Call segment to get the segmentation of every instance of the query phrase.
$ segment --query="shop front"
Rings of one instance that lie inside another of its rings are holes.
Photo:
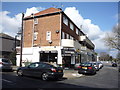
[[[62,61],[63,67],[68,68],[72,68],[74,66],[75,62],[75,52],[74,48],[63,48],[62,51]]]
[[[56,51],[40,51],[39,53],[40,57],[40,59],[39,57],[40,62],[50,62],[57,63],[57,58],[58,52]]]

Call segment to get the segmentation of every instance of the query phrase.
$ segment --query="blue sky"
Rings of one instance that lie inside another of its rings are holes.
[[[117,22],[116,16],[118,12],[118,3],[116,2],[76,2],[78,3],[74,2],[58,2],[60,3],[54,2],[35,2],[37,3],[29,2],[14,2],[16,3],[10,2],[3,2],[2,5],[2,10],[5,11],[9,11],[11,12],[10,16],[14,16],[16,14],[23,12],[25,12],[27,8],[36,7],[42,7],[46,8],[53,7],[53,5],[56,5],[57,7],[61,7],[61,3],[64,7],[62,8],[63,10],[67,7],[75,7],[79,10],[80,14],[84,17],[82,18],[90,19],[93,21],[91,22],[100,26],[101,30],[111,30],[112,28]]]
[[[54,6],[57,6],[57,8],[60,8],[62,4],[63,5],[62,9],[68,16],[69,17],[76,23],[74,24],[80,24],[78,23],[82,21],[84,22],[83,26],[85,26],[84,30],[83,30],[89,37],[95,45],[96,47],[96,51],[100,52],[104,51],[108,52],[112,55],[113,55],[114,57],[117,52],[116,51],[112,51],[112,52],[107,49],[104,44],[101,40],[105,35],[106,32],[111,32],[112,28],[118,23],[117,19],[118,11],[118,2],[58,2],[60,3],[56,2],[3,2],[2,5],[3,22],[2,26],[0,26],[0,28],[2,28],[3,31],[11,35],[15,35],[15,33],[19,30],[17,30],[20,25],[21,25],[20,21],[19,14],[23,12],[26,13],[27,13],[26,9],[33,10],[33,6],[36,11],[38,7],[43,8],[38,10],[43,10]],[[82,19],[79,19],[80,18]]]

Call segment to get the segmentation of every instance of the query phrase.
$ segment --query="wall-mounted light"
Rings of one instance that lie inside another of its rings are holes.
[[[52,40],[51,41],[50,39],[49,44],[52,44]]]
[[[59,30],[56,30],[57,35],[59,32]]]

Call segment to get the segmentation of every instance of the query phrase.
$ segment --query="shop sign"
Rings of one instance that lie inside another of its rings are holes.
[[[71,54],[62,54],[62,56],[71,56]]]
[[[75,52],[71,51],[65,51],[65,53],[69,53],[73,54]]]
[[[52,47],[41,47],[41,50],[44,51],[49,51],[56,50],[56,48]]]

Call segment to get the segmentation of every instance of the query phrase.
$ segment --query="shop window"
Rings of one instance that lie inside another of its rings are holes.
[[[68,20],[66,16],[63,16],[63,23],[67,25],[68,27]]]
[[[57,53],[40,53],[40,61],[43,62],[57,62],[56,56],[57,58]]]

